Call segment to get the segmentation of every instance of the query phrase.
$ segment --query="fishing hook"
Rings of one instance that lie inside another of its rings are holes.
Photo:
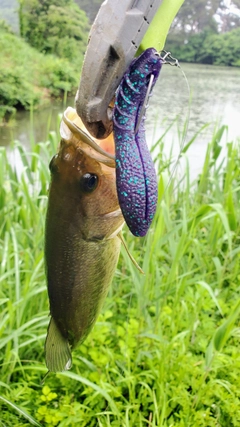
[[[147,90],[143,104],[137,121],[135,129],[135,134],[137,134],[140,125],[143,117],[149,105],[148,106],[148,101],[151,95],[151,91],[154,79],[154,75],[152,74],[151,73]]]

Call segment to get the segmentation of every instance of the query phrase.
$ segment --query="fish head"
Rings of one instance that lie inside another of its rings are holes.
[[[49,206],[48,211],[51,212],[51,221],[61,221],[68,227],[74,228],[79,233],[79,237],[88,240],[100,240],[113,237],[120,231],[124,223],[124,220],[119,205],[116,187],[116,178],[114,154],[114,147],[113,134],[109,135],[107,139],[101,141],[101,146],[99,146],[96,140],[92,140],[74,109],[69,107],[65,112],[65,121],[62,122],[60,131],[61,135],[61,140],[58,153],[52,159],[49,166],[51,174],[51,181],[49,193]],[[92,146],[87,142],[92,141]],[[94,145],[95,143],[100,149]]]

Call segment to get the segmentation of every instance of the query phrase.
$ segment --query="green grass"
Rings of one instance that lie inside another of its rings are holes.
[[[191,182],[188,161],[183,178],[174,177],[168,186],[171,162],[163,155],[164,138],[158,140],[156,162],[159,173],[159,204],[152,228],[144,239],[133,238],[125,228],[125,237],[129,249],[146,273],[141,276],[123,249],[111,289],[102,312],[95,327],[85,343],[74,352],[73,367],[70,372],[48,375],[44,384],[40,384],[46,371],[43,351],[49,311],[44,272],[43,249],[44,227],[49,177],[48,162],[57,149],[58,135],[50,134],[49,141],[35,146],[28,157],[18,143],[13,148],[20,153],[25,169],[19,176],[9,162],[4,148],[0,149],[0,334],[0,426],[38,426],[139,427],[234,427],[240,426],[240,381],[239,328],[240,258],[239,233],[240,201],[240,142],[228,143],[223,165],[220,158],[221,141],[226,130],[224,126],[216,131],[209,144],[202,172],[195,182]]]

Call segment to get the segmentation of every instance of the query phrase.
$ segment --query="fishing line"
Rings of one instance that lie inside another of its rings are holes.
[[[191,107],[190,109],[191,102],[190,104],[191,98],[191,91],[187,76],[176,58],[172,57],[171,53],[164,50],[159,52],[160,56],[163,60],[163,64],[167,64],[173,66],[175,66],[179,68],[183,77],[187,88],[188,96],[188,108],[185,122],[183,130],[182,140],[180,143],[180,148],[179,153],[175,162],[172,170],[166,187],[163,194],[162,198],[162,200],[164,196],[177,169],[179,161],[182,155],[183,150],[185,146],[189,126]],[[161,53],[164,54],[163,58],[161,57]]]
[[[169,178],[169,180],[163,194],[164,197],[166,191],[168,188],[175,173],[185,145],[187,136],[190,119],[190,108],[191,92],[189,83],[186,75],[184,71],[181,67],[177,58],[174,58],[170,52],[163,50],[156,52],[156,57],[158,55],[163,65],[177,66],[181,72],[187,87],[188,97],[188,109],[187,113],[184,127],[183,131],[182,140],[180,144],[180,148],[179,153],[175,162]],[[148,103],[149,100],[152,95],[152,89],[154,77],[152,73],[149,80],[147,91],[145,98],[140,112],[138,118],[137,123],[135,129],[135,134],[137,134],[140,125],[142,120],[146,118],[145,113],[149,106]]]
[[[185,81],[187,87],[188,93],[188,109],[185,123],[187,124],[185,125],[184,126],[182,140],[180,144],[180,149],[177,158],[170,176],[169,181],[165,190],[166,191],[173,177],[178,165],[178,163],[182,155],[183,150],[185,146],[189,126],[191,109],[190,108],[191,92],[189,83],[187,77],[185,73],[178,62],[177,62],[176,66],[179,68]]]
[[[188,107],[186,117],[184,124],[183,132],[180,144],[180,149],[176,160],[174,164],[167,184],[164,190],[161,200],[163,199],[169,186],[176,171],[185,145],[189,127],[191,107],[191,91],[187,76],[176,58],[172,57],[171,53],[166,51],[161,51],[157,54],[159,54],[163,64],[167,64],[173,66],[177,66],[180,70],[185,82],[187,88],[188,98]],[[149,99],[152,95],[151,91],[153,79],[151,74],[146,95],[138,119],[135,129],[135,134],[137,133],[140,125],[141,120],[145,118],[145,114],[148,107],[148,103]],[[126,320],[126,324],[129,325],[129,311],[131,306],[132,298],[132,294],[129,302],[127,319]],[[127,337],[129,332],[127,328]],[[126,242],[124,246],[126,250]],[[173,191],[176,189],[174,187]]]
[[[51,372],[48,370],[47,372],[43,377],[40,382],[40,385],[43,386],[47,377],[48,377]]]
[[[191,107],[190,109],[191,91],[190,86],[186,75],[184,71],[180,65],[178,59],[173,57],[171,53],[164,50],[159,51],[158,53],[163,63],[163,65],[168,64],[166,65],[174,66],[179,68],[183,77],[187,88],[188,96],[188,109],[185,122],[183,131],[182,140],[180,143],[180,148],[179,153],[175,162],[172,170],[166,187],[163,194],[162,198],[162,200],[168,188],[175,173],[185,145],[189,126],[190,119],[190,115]]]

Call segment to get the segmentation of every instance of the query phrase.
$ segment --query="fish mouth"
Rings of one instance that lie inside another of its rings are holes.
[[[87,151],[87,155],[97,161],[104,164],[109,167],[116,168],[115,155],[110,153],[103,149],[99,143],[92,137],[77,114],[76,110],[72,107],[68,107],[64,112],[62,118],[60,129],[60,134],[62,139],[65,144],[70,144],[73,140],[73,135],[78,141],[76,145],[80,143],[85,147],[85,151]],[[102,144],[106,140],[101,140]]]
[[[110,212],[106,213],[102,215],[103,220],[106,220],[116,218],[120,218],[121,216],[122,220],[121,222],[118,226],[113,232],[106,236],[104,237],[107,239],[111,239],[117,236],[121,231],[123,227],[125,222],[123,217],[122,214],[120,207]]]

